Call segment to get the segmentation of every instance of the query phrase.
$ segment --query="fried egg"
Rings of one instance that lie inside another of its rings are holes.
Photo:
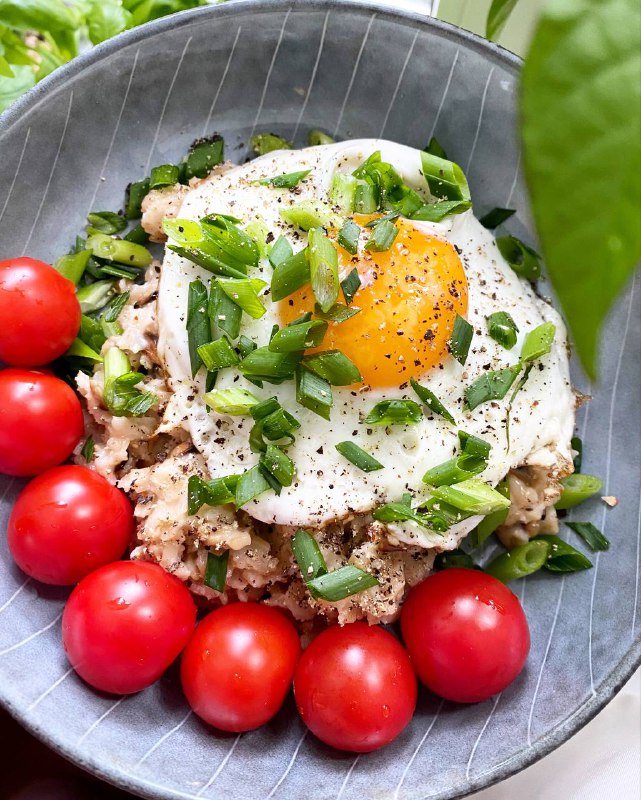
[[[341,279],[356,267],[362,284],[352,303],[362,311],[341,324],[330,323],[321,349],[340,349],[360,368],[363,384],[334,388],[330,421],[297,404],[294,381],[257,388],[232,368],[220,371],[215,388],[243,387],[262,400],[274,396],[301,424],[287,453],[297,467],[294,482],[277,495],[269,490],[244,506],[250,516],[267,523],[313,527],[367,512],[410,491],[417,502],[429,497],[430,489],[421,479],[426,471],[459,453],[458,429],[486,440],[493,447],[481,479],[494,486],[515,465],[541,465],[551,469],[570,461],[575,402],[569,378],[566,331],[557,312],[512,271],[499,252],[494,239],[470,211],[434,223],[395,219],[399,232],[391,248],[383,253],[363,249],[369,231],[364,228],[356,257],[338,246]],[[283,220],[281,210],[303,200],[327,200],[334,172],[351,172],[376,151],[398,171],[406,182],[429,199],[418,150],[383,140],[357,140],[294,151],[278,151],[225,171],[187,192],[178,216],[195,221],[210,213],[233,215],[245,225],[258,219],[274,237],[285,236],[296,252],[307,244],[307,233]],[[207,283],[212,275],[167,249],[159,289],[159,350],[174,394],[167,415],[182,423],[206,461],[212,478],[243,472],[258,462],[249,445],[250,417],[220,415],[208,409],[203,400],[205,375],[191,376],[186,320],[189,282],[198,279]],[[544,322],[553,322],[557,330],[550,353],[540,359],[510,405],[510,395],[468,411],[464,405],[464,389],[485,373],[517,364],[525,334]],[[432,391],[455,418],[456,426],[426,409],[418,424],[381,427],[362,422],[378,401],[403,398],[418,400],[409,384],[411,377]],[[273,325],[284,326],[315,306],[311,289],[308,285],[278,303],[271,300],[268,287],[262,299],[268,311],[258,321],[243,315],[242,333],[260,346],[267,345]],[[508,351],[488,335],[486,317],[501,310],[510,313],[519,330],[517,345]],[[448,346],[458,314],[468,320],[475,332],[464,367],[450,354]],[[384,468],[366,474],[339,454],[334,445],[350,440],[383,464]],[[398,539],[422,546],[444,545],[441,537],[410,523],[394,526]],[[276,189],[256,181],[301,170],[311,171],[294,189]],[[269,283],[273,269],[265,257],[251,275]]]

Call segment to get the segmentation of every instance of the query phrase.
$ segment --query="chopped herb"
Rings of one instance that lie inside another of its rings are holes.
[[[346,251],[352,255],[356,255],[358,251],[358,246],[361,230],[358,224],[349,218],[343,224],[338,234],[337,241]],[[359,274],[355,268],[349,275],[356,274],[356,278]],[[360,278],[357,287],[360,286]]]
[[[335,143],[335,139],[329,135],[318,129],[311,129],[308,134],[308,146],[314,146],[330,144]]]
[[[485,567],[486,572],[504,583],[529,575],[539,570],[546,565],[549,556],[550,546],[547,542],[534,539],[498,556]]]
[[[541,268],[540,257],[537,252],[514,236],[510,236],[498,237],[496,241],[497,246],[502,255],[514,272],[518,275],[532,282],[537,281],[541,274]]]
[[[562,494],[555,504],[556,510],[563,510],[573,508],[591,497],[602,489],[603,483],[598,477],[579,473],[575,473],[561,478],[559,482],[562,489]]]
[[[321,599],[331,602],[336,602],[344,599],[349,596],[379,585],[379,581],[372,575],[353,565],[347,565],[307,581],[307,587],[314,598]]]
[[[296,172],[284,174],[265,179],[259,181],[260,184],[270,186],[274,188],[293,188],[311,172],[311,170],[305,170]]]
[[[89,463],[93,460],[95,447],[95,443],[93,438],[90,434],[86,439],[81,451],[81,453],[86,462]]]
[[[464,367],[469,351],[474,331],[472,325],[468,322],[464,318],[457,314],[454,326],[449,343],[449,350],[456,360]]]
[[[363,381],[362,377],[357,367],[348,357],[338,350],[328,350],[303,357],[304,366],[334,386],[346,386]]]
[[[228,297],[246,313],[253,319],[259,319],[266,313],[266,309],[259,296],[259,292],[267,285],[264,281],[257,279],[248,279],[225,278],[221,277],[217,279],[217,284]]]
[[[211,340],[211,332],[209,318],[207,313],[208,301],[207,287],[199,280],[189,283],[187,318],[186,324],[188,335],[188,342],[192,377],[195,377],[203,362],[198,349]]]
[[[135,387],[143,381],[145,376],[143,374],[131,371],[131,366],[127,357],[122,351],[115,347],[111,347],[104,356],[104,377],[103,400],[106,406],[114,416],[143,416],[158,400],[157,396],[149,392],[142,392]]]
[[[337,451],[358,468],[367,473],[382,469],[385,467],[376,459],[353,442],[351,441],[344,441],[334,445]]]
[[[93,228],[95,232],[111,235],[119,233],[127,227],[127,221],[120,215],[106,210],[101,212],[93,212],[87,215],[88,224]]]
[[[270,351],[277,352],[297,352],[310,348],[317,347],[321,344],[326,333],[328,326],[327,322],[320,320],[311,320],[281,329],[275,333],[270,342],[268,347]]]
[[[454,485],[437,487],[433,492],[433,497],[437,498],[462,511],[474,514],[488,515],[500,509],[509,507],[510,500],[494,489],[477,478],[470,478]]]
[[[225,550],[220,556],[210,551],[208,555],[204,580],[204,584],[210,588],[222,593],[225,589],[229,556],[229,550]]]
[[[197,349],[197,355],[208,371],[213,372],[239,364],[240,360],[236,352],[224,336],[214,341],[201,345]]]
[[[533,361],[549,353],[553,342],[556,330],[556,326],[550,322],[545,322],[527,333],[521,351],[520,360],[525,363]]]
[[[173,165],[167,164],[153,168],[150,175],[149,182],[150,189],[155,189],[174,185],[179,182],[180,174],[180,167]]]
[[[504,222],[516,213],[514,209],[498,208],[498,207],[491,210],[479,219],[479,221],[486,229],[494,229]]]
[[[380,252],[384,252],[389,250],[397,237],[399,230],[392,221],[386,219],[378,222],[374,227],[371,235],[365,245],[365,250]]]
[[[509,313],[501,311],[494,313],[487,317],[487,326],[488,332],[491,338],[508,350],[512,349],[515,345],[517,340],[518,327]]]
[[[375,425],[393,425],[398,424],[402,425],[415,424],[421,420],[422,415],[420,406],[415,402],[411,400],[399,399],[378,402],[363,421],[364,424]]]
[[[269,255],[268,257],[271,265],[275,269],[281,264],[285,262],[293,256],[293,250],[287,238],[281,235],[280,235],[269,251]]]
[[[237,509],[243,507],[252,500],[272,487],[264,475],[259,465],[256,465],[240,476],[236,488],[235,504]]]
[[[361,312],[361,309],[354,307],[350,308],[344,305],[337,303],[330,308],[327,312],[323,312],[319,305],[315,304],[314,314],[321,319],[334,322],[338,324],[342,323]]]
[[[131,183],[127,186],[125,205],[125,218],[128,220],[140,219],[142,215],[142,202],[150,190],[149,179],[145,179],[140,181]]]
[[[422,221],[440,222],[448,216],[460,214],[470,209],[473,206],[469,200],[457,200],[453,201],[445,200],[427,204],[424,204],[412,214],[411,219]]]
[[[279,301],[287,297],[310,281],[310,267],[308,255],[309,248],[305,248],[295,254],[275,267],[271,283],[271,296],[274,301]]]
[[[352,303],[354,297],[361,285],[360,277],[356,268],[354,268],[340,283],[343,293],[345,301],[348,306]]]
[[[233,387],[226,389],[213,390],[203,395],[203,399],[206,405],[218,413],[236,416],[248,415],[252,407],[258,404],[259,400],[249,391],[241,388]]]
[[[303,529],[299,529],[292,539],[292,548],[295,560],[300,570],[302,578],[306,582],[315,578],[328,572],[325,560],[314,537]]]
[[[181,182],[186,183],[192,178],[205,178],[214,167],[222,163],[224,159],[224,140],[222,136],[215,134],[210,137],[198,139],[192,145],[189,151],[182,161],[181,166]]]
[[[302,368],[297,370],[296,375],[296,399],[299,404],[317,414],[329,421],[333,402],[332,389],[330,383],[323,378],[307,369]]]
[[[293,378],[301,357],[300,353],[276,353],[271,351],[266,347],[261,347],[252,351],[242,359],[239,365],[239,369],[246,377],[275,384],[281,383],[285,380]]]
[[[313,292],[320,307],[324,312],[328,311],[337,301],[340,285],[338,271],[338,255],[333,243],[320,228],[314,228],[309,231],[309,254],[310,280]]]
[[[294,464],[290,458],[277,446],[269,444],[266,449],[260,460],[260,465],[272,475],[278,482],[282,486],[291,486],[295,472]]]
[[[467,409],[472,410],[483,403],[493,400],[499,400],[504,398],[522,369],[522,365],[519,363],[511,367],[485,373],[465,389],[465,398]]]
[[[566,525],[581,537],[592,552],[602,551],[606,551],[610,548],[610,543],[603,533],[599,530],[590,522],[567,522]]]
[[[450,414],[437,397],[428,388],[421,385],[412,377],[410,382],[413,389],[416,394],[423,403],[429,407],[431,411],[445,419],[453,425],[456,424],[454,417]]]
[[[431,193],[434,197],[447,199],[453,201],[470,201],[471,197],[467,181],[463,172],[457,164],[432,153],[421,152],[422,171]]]
[[[267,134],[257,134],[252,137],[250,142],[252,150],[259,156],[278,150],[285,149],[292,149],[293,145],[281,137],[275,134],[265,133]]]
[[[446,152],[444,149],[435,137],[431,137],[429,144],[423,149],[427,153],[436,156],[442,159],[447,160]]]
[[[545,565],[545,569],[552,572],[561,573],[570,573],[589,569],[593,566],[591,561],[583,554],[567,543],[558,536],[545,534],[540,534],[530,541],[543,541],[548,543],[549,547],[548,559]]]

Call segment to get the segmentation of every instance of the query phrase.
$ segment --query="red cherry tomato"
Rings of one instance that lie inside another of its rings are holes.
[[[188,701],[196,714],[210,724],[222,730],[236,732],[252,730],[267,722],[278,712],[288,692],[300,653],[300,641],[294,625],[280,612],[273,608],[257,603],[234,603],[211,612],[198,626],[183,655],[181,669],[182,686]]]
[[[417,689],[416,678],[409,657],[397,639],[382,628],[369,626],[365,623],[352,623],[342,627],[334,626],[321,633],[306,650],[301,658],[294,677],[294,692],[299,712],[304,722],[317,737],[327,744],[339,749],[356,752],[369,752],[388,744],[396,738],[411,720],[416,705]]]
[[[48,471],[34,479],[20,494],[11,512],[8,527],[8,544],[13,557],[22,570],[38,581],[56,585],[73,585],[95,569],[118,559],[122,556],[134,532],[133,512],[126,495],[92,470],[78,466],[62,466]]]
[[[26,257],[0,261],[0,318],[4,322],[0,328],[0,360],[12,365],[25,367],[42,365],[50,362],[62,355],[74,340],[79,329],[81,313],[74,284],[46,263]]]
[[[27,476],[37,474],[61,463],[69,456],[83,434],[83,417],[79,399],[72,389],[61,380],[45,372],[17,369],[0,370],[0,473],[21,476]]]
[[[62,632],[64,647],[71,665],[86,682],[101,691],[117,694],[128,694],[140,691],[155,682],[178,656],[186,644],[195,626],[196,608],[190,592],[181,581],[155,564],[136,561],[120,561],[100,568],[82,580],[71,594],[63,613]]]
[[[421,681],[436,694],[453,701],[467,703],[482,701],[505,689],[523,669],[530,647],[530,637],[528,623],[519,601],[509,588],[492,576],[476,570],[453,568],[432,575],[411,591],[401,611],[401,626],[403,638]]]

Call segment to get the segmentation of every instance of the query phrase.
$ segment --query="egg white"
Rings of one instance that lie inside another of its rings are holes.
[[[466,273],[469,295],[468,320],[474,328],[474,338],[465,367],[452,358],[421,376],[419,381],[434,392],[456,419],[457,427],[430,413],[413,426],[367,427],[360,422],[379,400],[403,397],[417,400],[411,389],[359,390],[335,387],[331,422],[296,404],[294,381],[258,389],[231,368],[220,372],[215,388],[243,387],[262,399],[273,396],[302,423],[288,452],[296,467],[296,481],[278,495],[269,491],[247,504],[245,510],[258,520],[286,525],[318,527],[333,520],[368,511],[381,503],[398,500],[408,490],[421,499],[430,495],[421,479],[426,470],[447,460],[458,451],[458,428],[487,440],[493,447],[482,479],[494,485],[513,467],[525,464],[553,467],[571,460],[570,438],[573,430],[575,401],[569,378],[566,331],[557,312],[536,295],[528,283],[518,278],[502,257],[493,238],[470,211],[439,223],[413,222],[416,227],[456,246]],[[274,236],[285,235],[296,252],[306,244],[307,235],[280,219],[280,209],[305,199],[325,199],[335,170],[350,172],[378,149],[384,160],[392,163],[408,183],[428,195],[420,169],[420,153],[414,149],[383,140],[358,140],[295,151],[277,151],[230,170],[187,193],[179,217],[196,220],[210,213],[231,214],[247,223],[260,216]],[[208,410],[203,401],[204,377],[191,378],[186,323],[188,283],[198,278],[208,283],[210,274],[167,249],[162,269],[159,296],[159,352],[174,392],[167,415],[187,428],[197,449],[204,455],[212,478],[242,472],[257,463],[258,457],[248,446],[252,419],[220,415]],[[557,330],[551,353],[538,362],[511,407],[509,447],[505,426],[509,399],[483,404],[470,412],[463,409],[463,389],[487,371],[516,364],[526,332],[546,321],[555,323]],[[509,311],[520,330],[517,345],[508,352],[487,334],[486,317],[496,311]],[[268,311],[259,321],[243,316],[242,332],[260,346],[267,345],[272,325],[279,323],[278,308],[266,294],[263,299]],[[377,458],[386,468],[366,474],[337,454],[335,444],[350,439]],[[259,185],[256,180],[310,168],[311,174],[293,192]],[[443,545],[443,539],[410,524],[393,528],[399,539],[423,546]],[[251,276],[270,280],[272,268],[264,259]]]

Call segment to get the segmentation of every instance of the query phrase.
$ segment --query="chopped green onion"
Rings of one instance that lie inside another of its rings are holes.
[[[135,244],[144,245],[148,244],[150,239],[149,235],[142,226],[143,225],[138,224],[122,238],[127,241],[135,243]]]
[[[314,146],[330,144],[335,143],[335,139],[329,135],[318,129],[311,129],[308,134],[308,146]]]
[[[308,248],[309,254],[310,280],[313,292],[319,305],[324,312],[328,311],[337,301],[340,285],[338,270],[338,254],[333,243],[320,228],[312,228],[309,232],[309,244]]]
[[[87,217],[90,226],[97,232],[110,235],[119,233],[127,227],[127,221],[120,215],[113,212],[104,211],[102,212],[91,212]]]
[[[340,283],[343,293],[345,301],[348,306],[352,303],[354,296],[360,287],[361,285],[360,277],[356,268],[354,268]]]
[[[214,167],[222,163],[224,159],[224,139],[219,135],[215,133],[212,137],[197,139],[192,145],[190,150],[181,163],[181,182],[186,183],[192,178],[205,178]]]
[[[510,367],[485,373],[465,389],[465,398],[467,409],[472,410],[483,403],[493,400],[498,400],[503,399],[521,371],[522,366],[520,363]]]
[[[358,468],[367,473],[383,469],[384,465],[353,442],[351,441],[344,441],[334,445],[337,451]]]
[[[188,515],[195,515],[203,505],[214,506],[226,505],[235,502],[236,485],[239,479],[238,475],[227,476],[206,481],[195,475],[191,475],[188,480]]]
[[[559,482],[562,488],[562,494],[555,504],[556,510],[563,510],[573,508],[591,497],[601,490],[603,483],[598,477],[584,474],[576,473],[561,478]]]
[[[410,188],[392,165],[382,160],[380,151],[376,151],[352,173],[356,178],[363,179],[365,183],[357,188],[355,208],[361,213],[369,213],[361,205],[368,204],[370,213],[377,210],[394,211],[409,217],[424,203],[423,198],[414,190]]]
[[[454,549],[454,550],[438,553],[434,561],[434,570],[439,571],[452,568],[478,569],[478,567],[470,555],[461,549]]]
[[[281,235],[276,241],[269,252],[269,260],[273,268],[275,269],[293,256],[293,250],[287,238]]]
[[[211,214],[200,220],[200,225],[207,241],[212,243],[223,252],[223,262],[237,269],[242,269],[248,267],[254,267],[258,265],[260,254],[257,244],[252,237],[234,223],[231,218],[221,214]]]
[[[106,264],[99,269],[102,276],[107,275],[121,279],[134,280],[138,274],[135,269],[130,269],[123,267],[116,266],[115,264]]]
[[[80,252],[67,254],[57,259],[53,266],[61,275],[77,285],[85,271],[92,254],[89,250],[84,250]]]
[[[335,228],[339,229],[342,225],[343,221],[342,217],[335,213],[330,205],[319,200],[305,200],[280,210],[280,215],[285,221],[306,231],[315,228]]]
[[[289,150],[293,147],[291,143],[279,136],[274,134],[267,133],[265,134],[257,134],[252,137],[250,142],[252,150],[259,156],[278,150],[285,149]]]
[[[142,214],[141,206],[144,199],[148,193],[150,188],[148,177],[144,180],[130,183],[127,188],[126,192],[125,209],[125,216],[127,220],[140,219]]]
[[[509,508],[502,508],[484,517],[470,534],[468,538],[469,545],[473,548],[478,547],[505,522],[509,512]],[[496,488],[499,493],[509,499],[509,486],[507,481],[502,481]]]
[[[103,323],[104,317],[96,319],[85,315],[81,315],[80,328],[77,336],[86,344],[99,353],[109,334],[104,330]]]
[[[104,321],[108,323],[115,323],[128,301],[130,294],[129,292],[125,292],[115,297],[111,302],[103,317]]]
[[[274,269],[271,284],[271,296],[274,301],[279,301],[287,297],[310,281],[310,266],[308,256],[308,248],[305,248],[292,256],[285,261],[278,264]]]
[[[592,552],[603,551],[607,551],[610,546],[610,542],[599,529],[589,522],[566,522],[566,525],[582,538]]]
[[[109,300],[116,292],[114,281],[104,280],[90,284],[79,289],[76,296],[83,314],[88,314],[93,313],[102,308],[107,304]]]
[[[461,316],[457,314],[454,326],[449,343],[449,350],[456,360],[463,366],[466,362],[474,331],[473,326]]]
[[[263,217],[257,214],[245,227],[245,231],[255,242],[259,251],[261,259],[267,256],[268,248],[267,240],[271,238],[269,229],[266,222]]]
[[[582,463],[583,445],[582,440],[578,437],[572,437],[571,442],[571,446],[575,454],[573,461],[574,469],[575,473],[579,473],[581,470]]]
[[[192,377],[195,377],[203,362],[198,349],[211,340],[211,332],[209,318],[207,313],[208,303],[207,287],[199,280],[189,283],[187,318],[186,324],[188,335],[188,344]]]
[[[411,215],[412,220],[440,222],[448,216],[460,214],[470,209],[473,206],[469,200],[458,200],[452,201],[447,200],[424,204]]]
[[[103,359],[99,352],[86,343],[81,339],[78,336],[63,355],[65,357],[74,357],[81,358],[96,362],[102,362]]]
[[[540,534],[530,541],[543,541],[549,544],[549,552],[547,561],[544,567],[549,571],[559,573],[570,573],[589,569],[593,566],[591,561],[582,553],[570,545],[558,536],[546,534]]]
[[[226,389],[213,390],[203,395],[203,399],[206,405],[218,413],[235,416],[248,415],[252,407],[258,404],[259,400],[249,391],[241,388],[233,387]]]
[[[435,137],[431,137],[429,144],[423,149],[427,153],[439,157],[439,158],[447,160],[446,152]]]
[[[327,312],[323,312],[319,305],[315,304],[314,314],[321,319],[339,324],[344,322],[361,312],[361,309],[356,307],[350,308],[337,302]]]
[[[327,331],[328,326],[327,322],[320,320],[312,320],[310,321],[287,327],[280,330],[272,337],[268,347],[270,351],[277,352],[295,352],[314,347],[318,347],[321,343]]]
[[[412,521],[435,532],[439,532],[434,529],[433,524],[435,520],[435,515],[421,513],[415,509],[412,509],[409,503],[409,498],[404,498],[408,501],[388,503],[379,507],[373,511],[373,518],[380,522],[389,523]]]
[[[431,193],[435,197],[443,197],[453,201],[471,201],[469,187],[465,175],[459,166],[453,162],[431,153],[421,152],[422,171]]]
[[[491,210],[479,219],[479,221],[485,228],[493,230],[516,213],[514,209],[498,208],[498,207]]]
[[[456,424],[454,417],[450,414],[440,401],[428,388],[421,385],[412,377],[410,381],[412,388],[421,401],[434,413],[444,418],[453,425]]]
[[[475,514],[488,515],[500,509],[509,507],[510,500],[494,489],[477,478],[471,478],[460,483],[449,486],[442,486],[435,489],[431,495],[465,512]]]
[[[379,581],[372,575],[353,565],[347,565],[324,575],[320,575],[307,582],[307,587],[314,598],[321,599],[331,602],[336,602],[344,599],[349,596],[379,585]]]
[[[141,373],[132,372],[129,360],[124,352],[115,347],[111,347],[104,356],[104,378],[103,399],[106,406],[114,416],[143,416],[159,399],[151,392],[142,392],[134,388],[145,379]]]
[[[332,389],[330,383],[326,380],[318,375],[303,368],[296,371],[296,399],[299,404],[317,414],[329,421],[333,402]]]
[[[274,188],[286,188],[290,189],[294,187],[309,174],[312,170],[306,170],[290,173],[280,175],[258,181],[259,184],[273,187]]]
[[[300,570],[303,580],[307,582],[328,572],[325,560],[316,541],[313,536],[303,529],[299,529],[292,539],[292,548],[295,560]]]
[[[373,229],[372,234],[365,245],[365,249],[369,251],[383,252],[388,251],[391,247],[398,234],[399,230],[393,222],[389,220],[381,220]]]
[[[257,279],[244,279],[226,278],[220,277],[217,281],[218,285],[227,296],[246,313],[253,319],[259,319],[266,313],[266,309],[259,296],[259,292],[267,285],[264,281]]]
[[[481,456],[463,453],[447,461],[428,470],[422,478],[423,482],[432,486],[437,487],[459,483],[475,476],[483,472],[487,466],[487,459]]]
[[[534,539],[498,556],[485,567],[486,572],[504,583],[532,574],[545,566],[549,555],[550,545],[544,541]]]
[[[154,167],[151,171],[149,182],[150,189],[155,189],[173,185],[179,182],[180,172],[180,168],[177,166],[169,164]]]
[[[210,588],[222,593],[225,589],[229,556],[229,550],[225,550],[221,555],[217,555],[211,552],[208,553],[206,568],[204,579],[204,584]]]
[[[242,271],[224,264],[219,258],[198,248],[188,248],[176,245],[168,244],[168,249],[198,265],[218,276],[224,276],[242,279],[246,277],[246,273]],[[163,223],[164,227],[168,221],[166,220]]]
[[[356,255],[358,251],[358,246],[361,230],[358,224],[349,219],[345,221],[338,234],[337,241],[346,251],[352,255]],[[358,273],[355,268],[349,275],[355,274],[358,278]],[[360,278],[357,287],[360,286]]]
[[[464,453],[471,455],[480,456],[487,459],[491,451],[491,444],[488,442],[464,431],[459,430],[458,433],[459,442]]]
[[[96,257],[128,266],[146,268],[152,262],[152,255],[146,248],[140,245],[120,239],[116,239],[106,235],[98,233],[89,237],[87,241],[86,246]]]
[[[264,475],[259,465],[256,465],[240,476],[236,488],[235,504],[237,509],[243,507],[252,500],[272,487]]]
[[[378,200],[375,187],[371,184],[365,181],[358,181],[355,188],[354,203],[354,211],[360,214],[368,214],[375,213],[378,209]]]
[[[88,436],[83,445],[81,452],[81,454],[87,463],[89,463],[93,460],[95,447],[95,443],[92,435]]]
[[[501,311],[494,313],[487,317],[487,326],[488,332],[491,338],[508,350],[512,349],[515,345],[517,340],[518,327],[509,313]]]
[[[333,207],[337,207],[342,212],[348,214],[352,213],[355,207],[357,190],[361,182],[352,176],[341,172],[335,172],[332,178],[329,195],[329,200]]]
[[[222,332],[226,333],[230,339],[235,339],[239,336],[241,323],[242,313],[242,308],[233,301],[221,287],[217,281],[212,281],[207,311],[210,321],[212,334]]]
[[[514,236],[508,235],[509,236],[499,237],[495,241],[500,252],[509,265],[516,274],[532,282],[536,281],[541,276],[541,268],[540,257],[537,252]]]
[[[200,359],[208,371],[217,371],[221,369],[237,365],[240,360],[236,352],[224,336],[219,339],[202,345],[197,348],[197,353]]]
[[[553,342],[556,330],[554,323],[546,322],[528,332],[523,343],[520,358],[521,362],[531,362],[549,353]]]
[[[422,417],[421,408],[417,403],[411,400],[399,399],[382,401],[376,404],[363,421],[364,424],[373,425],[405,425],[418,423]]]
[[[334,386],[346,386],[363,381],[357,366],[345,355],[341,351],[329,350],[305,356],[303,360],[305,367]]]
[[[257,349],[256,343],[251,340],[247,337],[243,335],[241,335],[238,341],[237,346],[239,351],[242,358],[244,358],[252,352]]]
[[[253,351],[243,358],[239,365],[240,371],[247,377],[276,384],[293,377],[300,360],[300,353],[276,353],[271,351],[266,347],[261,347]]]
[[[281,486],[291,486],[295,471],[294,465],[291,459],[277,446],[270,444],[266,449],[260,460],[261,466],[266,470],[278,481]]]

